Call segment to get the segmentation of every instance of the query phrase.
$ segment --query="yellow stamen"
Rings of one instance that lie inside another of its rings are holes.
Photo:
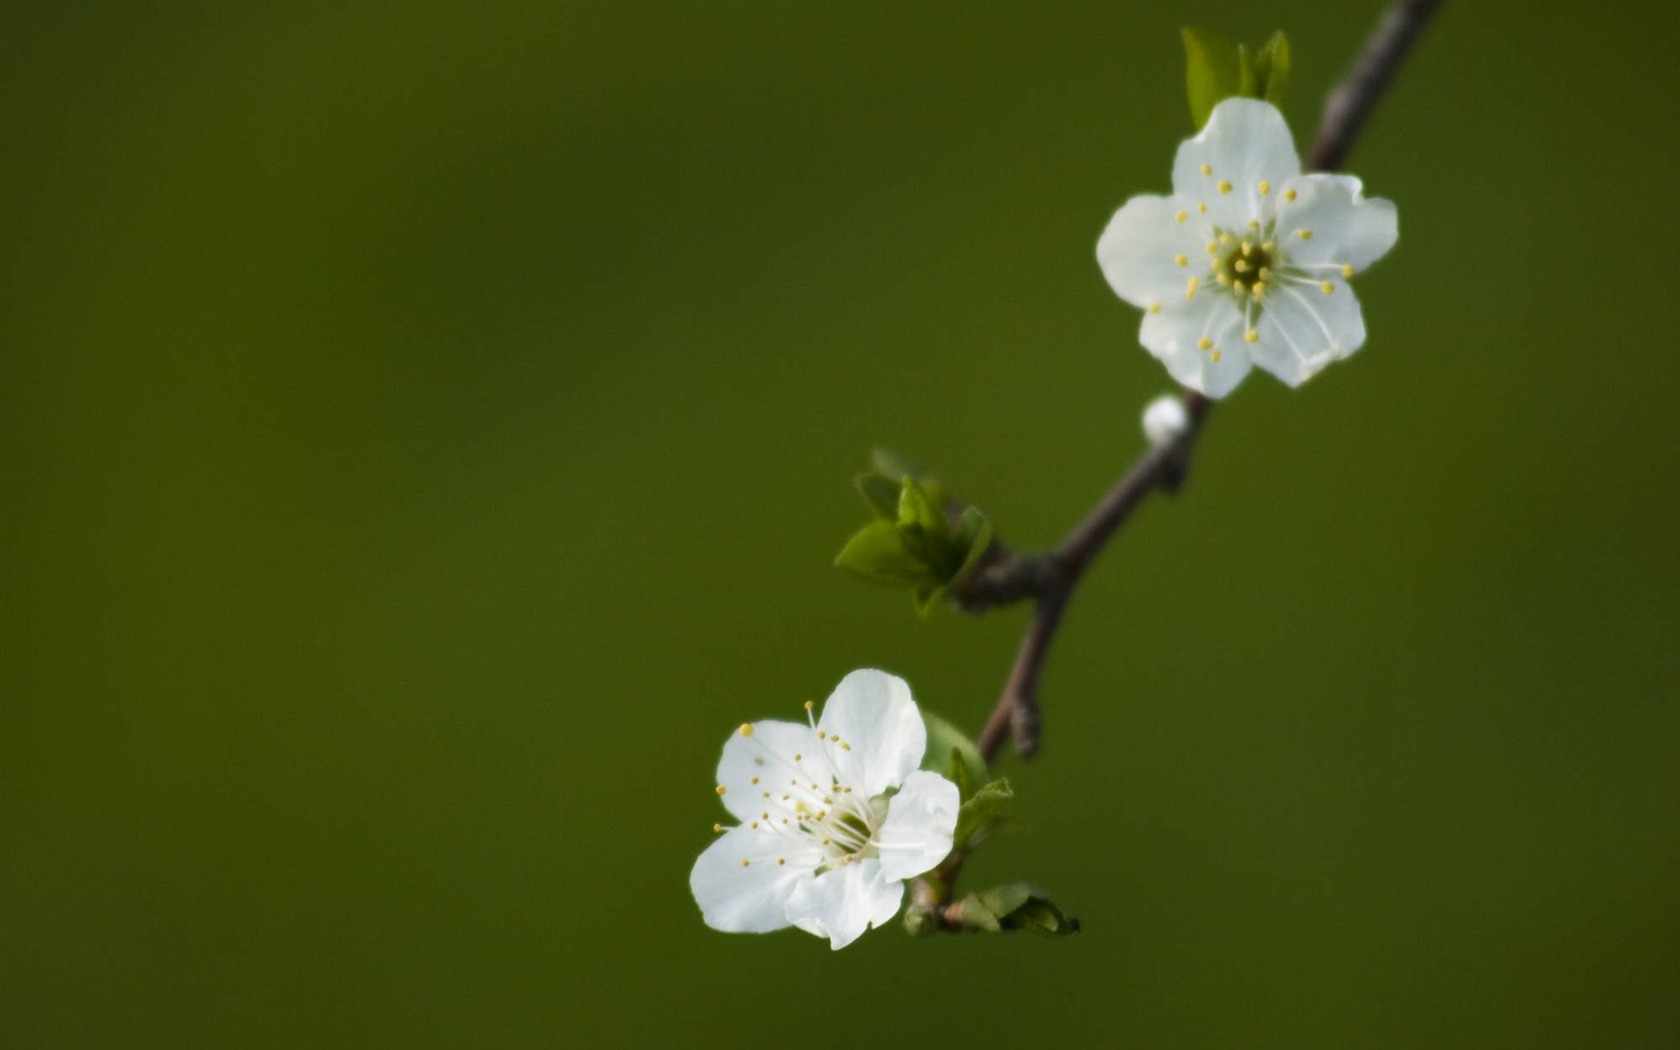
[[[751,737],[754,732],[754,727],[750,724],[742,724],[739,729],[740,735],[744,737]]]
[[[1265,180],[1261,180],[1258,185],[1259,193],[1263,196],[1269,194],[1271,187],[1270,181]]]
[[[1175,222],[1182,224],[1188,219],[1188,214],[1185,210],[1180,210],[1175,213]]]
[[[1214,344],[1209,338],[1205,336],[1199,339],[1198,346],[1199,349],[1205,351],[1212,349]]]
[[[1158,302],[1151,304],[1148,308],[1148,312],[1152,314],[1159,314],[1163,306]]]
[[[1209,164],[1205,164],[1200,165],[1200,170],[1203,175],[1208,176],[1212,174],[1212,170]]]
[[[1333,293],[1334,287],[1330,281],[1323,281],[1320,286],[1322,293],[1327,296]]]
[[[1206,215],[1207,209],[1205,203],[1198,202],[1197,209],[1198,207],[1198,213]]]
[[[741,867],[746,868],[750,866],[750,861],[747,859],[741,859]]]
[[[1244,337],[1245,341],[1251,344],[1257,342],[1259,338],[1259,333],[1255,329],[1250,329],[1245,332]]]
[[[726,786],[722,785],[718,785],[716,788],[717,795],[721,796],[725,795],[727,790]]]
[[[1219,363],[1223,357],[1222,351],[1216,349],[1212,352],[1211,357],[1212,362]]]
[[[1293,189],[1286,189],[1283,194],[1283,197],[1286,202],[1294,202],[1297,197],[1297,192]]]
[[[1351,264],[1344,264],[1341,270],[1343,278],[1350,278],[1354,275],[1355,269]]]
[[[1304,241],[1312,239],[1313,234],[1312,230],[1308,229],[1304,229],[1297,232],[1297,236]]]
[[[1232,184],[1227,180],[1220,180],[1217,185],[1218,192],[1222,195],[1228,195],[1232,190]]]
[[[1199,279],[1193,276],[1188,279],[1186,289],[1185,300],[1192,300],[1199,285]]]
[[[1185,267],[1188,266],[1188,258],[1185,254],[1180,254],[1175,257],[1175,263],[1181,267]]]

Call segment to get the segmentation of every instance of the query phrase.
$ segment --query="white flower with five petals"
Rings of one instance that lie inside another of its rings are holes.
[[[889,921],[902,905],[903,881],[932,869],[950,853],[960,800],[957,786],[938,774],[918,770],[926,747],[925,725],[905,681],[878,670],[857,670],[846,676],[826,702],[820,719],[812,722],[807,702],[807,725],[773,720],[745,724],[726,742],[718,770],[718,794],[739,826],[713,825],[721,836],[696,860],[689,885],[708,925],[725,932],[768,932],[792,925],[829,939],[834,950],[846,946],[869,928]]]
[[[1121,298],[1145,311],[1139,339],[1179,383],[1216,399],[1233,390],[1255,364],[1293,387],[1361,347],[1367,337],[1360,306],[1347,280],[1383,256],[1397,240],[1397,212],[1391,201],[1363,198],[1361,180],[1347,175],[1302,173],[1289,131],[1280,112],[1267,102],[1234,97],[1216,105],[1203,131],[1179,147],[1173,170],[1173,196],[1133,196],[1114,216],[1098,242],[1097,256],[1106,279]]]

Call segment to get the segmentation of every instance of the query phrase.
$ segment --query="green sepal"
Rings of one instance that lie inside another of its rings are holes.
[[[896,522],[898,514],[898,505],[900,497],[900,480],[881,474],[873,473],[865,473],[857,476],[854,480],[855,485],[867,504],[880,520]]]
[[[1013,813],[1015,797],[1007,778],[1000,778],[983,785],[964,801],[960,807],[953,837],[956,849],[971,850],[994,836],[1025,829],[1025,823]]]
[[[835,559],[835,565],[868,579],[891,585],[918,588],[941,585],[926,561],[907,548],[902,532],[896,524],[886,521],[874,521],[865,526],[850,538]]]
[[[976,786],[984,782],[986,765],[972,740],[949,722],[924,710],[922,715],[927,731],[927,745],[922,768],[944,775],[958,786],[961,800],[966,802],[975,794]]]
[[[1068,916],[1042,891],[1028,883],[1011,883],[970,893],[960,903],[961,924],[965,929],[995,933],[1023,929],[1059,936],[1071,935],[1079,931],[1079,921]]]
[[[931,585],[916,588],[912,595],[913,606],[919,618],[925,620],[931,617],[932,613],[938,606],[940,599],[944,597],[946,590],[943,586]]]

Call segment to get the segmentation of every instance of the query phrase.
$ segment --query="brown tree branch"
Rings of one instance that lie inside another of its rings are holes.
[[[999,547],[967,580],[952,588],[952,598],[964,609],[975,611],[1034,597],[1036,609],[1000,696],[978,740],[977,747],[988,764],[994,762],[1007,734],[1018,753],[1028,758],[1038,749],[1041,731],[1036,687],[1066,606],[1087,568],[1144,499],[1154,491],[1175,492],[1185,479],[1192,451],[1212,403],[1200,394],[1186,390],[1183,398],[1190,422],[1182,433],[1145,453],[1053,553],[1027,556]],[[1327,98],[1318,134],[1306,163],[1307,170],[1325,170],[1340,164],[1438,0],[1396,0],[1378,23],[1349,72]]]

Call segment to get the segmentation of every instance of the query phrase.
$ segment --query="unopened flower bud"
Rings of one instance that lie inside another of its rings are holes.
[[[1142,428],[1151,445],[1160,445],[1176,439],[1183,434],[1189,424],[1188,415],[1181,400],[1177,396],[1168,394],[1158,397],[1147,406],[1142,415]]]

